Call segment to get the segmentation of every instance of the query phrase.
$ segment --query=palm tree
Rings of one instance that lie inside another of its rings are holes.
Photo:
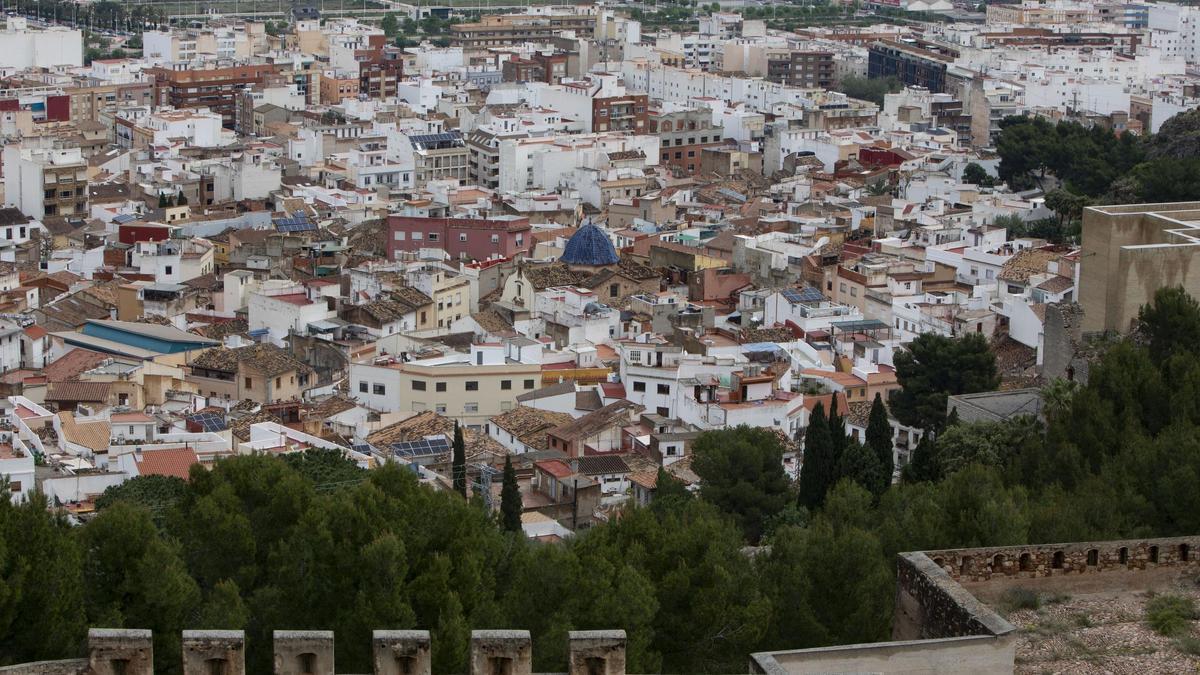
[[[1040,394],[1043,406],[1043,412],[1048,422],[1060,418],[1069,413],[1073,397],[1079,388],[1078,383],[1074,381],[1057,378],[1043,386]]]

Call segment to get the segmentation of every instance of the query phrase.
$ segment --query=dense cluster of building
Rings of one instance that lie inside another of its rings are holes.
[[[465,427],[470,481],[489,501],[499,499],[498,468],[511,456],[520,476],[529,536],[559,538],[653,497],[660,467],[692,486],[691,444],[701,432],[743,424],[779,430],[793,475],[803,462],[798,442],[817,403],[847,415],[847,433],[862,437],[872,402],[897,388],[894,354],[916,336],[981,334],[991,342],[1007,385],[1035,382],[1049,362],[1064,375],[1071,366],[1062,346],[1081,331],[1078,300],[1096,329],[1123,329],[1131,317],[1101,289],[1115,271],[1092,266],[1094,293],[1080,287],[1089,267],[1081,248],[1011,235],[1006,223],[1051,217],[1041,191],[1014,192],[995,179],[999,159],[989,150],[1001,119],[1014,113],[1069,119],[1133,134],[1154,132],[1168,117],[1196,105],[1196,17],[1186,5],[1029,3],[987,6],[986,15],[914,2],[908,10],[960,12],[962,22],[782,31],[731,12],[708,12],[690,30],[649,32],[622,10],[600,5],[543,6],[451,26],[447,46],[400,47],[378,26],[357,19],[298,16],[268,31],[261,22],[223,19],[145,32],[127,58],[84,61],[81,31],[10,16],[0,38],[4,203],[0,213],[0,378],[8,396],[0,442],[0,470],[18,499],[38,489],[75,517],[87,518],[99,493],[136,475],[179,475],[234,454],[333,448],[366,468],[400,460],[433,485],[449,485],[452,428]],[[842,82],[892,76],[904,86],[879,104],[839,94]],[[897,471],[924,431],[892,421]],[[1093,230],[1130,215],[1112,210],[1088,214]],[[1153,244],[1140,229],[1120,245]],[[968,165],[989,179],[966,182]],[[1165,243],[1186,258],[1192,248]]]

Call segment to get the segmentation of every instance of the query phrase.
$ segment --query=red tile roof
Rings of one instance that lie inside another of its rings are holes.
[[[572,475],[573,471],[565,462],[555,459],[539,461],[535,463],[535,467],[557,478],[565,478]]]
[[[195,452],[189,448],[150,450],[143,452],[141,461],[136,462],[140,476],[152,475],[175,476],[187,480],[190,467],[198,462]]]
[[[58,382],[70,380],[77,378],[79,374],[96,366],[107,357],[102,353],[80,348],[76,348],[46,366],[44,371],[48,381],[53,382]]]
[[[37,325],[32,325],[24,329],[25,334],[30,338],[35,340],[40,339],[48,334],[47,330],[41,326]]]

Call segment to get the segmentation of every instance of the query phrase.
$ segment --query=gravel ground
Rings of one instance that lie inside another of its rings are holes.
[[[1043,598],[1040,609],[1011,611],[1005,615],[1020,631],[1016,649],[1016,672],[1024,674],[1053,674],[1172,675],[1184,673],[1200,673],[1200,657],[1180,652],[1175,639],[1163,637],[1152,631],[1143,621],[1144,606],[1150,595],[1146,593],[1114,592],[1059,598]],[[1200,588],[1189,585],[1176,588],[1171,592],[1192,597],[1200,605]],[[1200,638],[1200,622],[1192,622],[1191,636]]]

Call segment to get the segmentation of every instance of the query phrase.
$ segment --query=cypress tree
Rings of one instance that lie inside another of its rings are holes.
[[[886,488],[888,484],[878,458],[871,448],[850,438],[839,460],[836,480],[847,478],[853,481],[876,496],[880,495]]]
[[[876,393],[872,406],[865,435],[866,444],[878,457],[881,470],[886,479],[886,484],[890,485],[895,468],[892,435],[892,431],[881,395]]]
[[[909,464],[904,469],[905,480],[909,482],[918,482],[933,481],[937,479],[939,471],[937,466],[936,449],[932,440],[930,434],[924,434],[913,451]]]
[[[522,499],[515,471],[511,462],[511,457],[506,455],[502,484],[500,509],[501,513],[501,526],[505,531],[516,532],[522,532],[521,517],[523,509]]]
[[[459,493],[466,499],[467,495],[466,465],[465,446],[462,430],[456,420],[454,431],[453,451],[452,462],[452,474],[454,490]]]
[[[835,468],[847,445],[847,438],[844,419],[838,413],[838,395],[835,391],[831,398],[831,406],[827,420],[827,425],[831,441],[832,464]],[[835,481],[831,480],[829,486],[830,488]]]
[[[177,204],[181,206],[189,204],[187,197],[181,190],[178,194]]]
[[[799,504],[812,511],[823,503],[825,494],[833,480],[836,464],[832,454],[832,442],[823,404],[819,402],[814,408],[805,435],[804,451],[799,483]]]
[[[158,203],[158,208],[164,208],[168,206],[168,199],[166,193],[160,193]]]

